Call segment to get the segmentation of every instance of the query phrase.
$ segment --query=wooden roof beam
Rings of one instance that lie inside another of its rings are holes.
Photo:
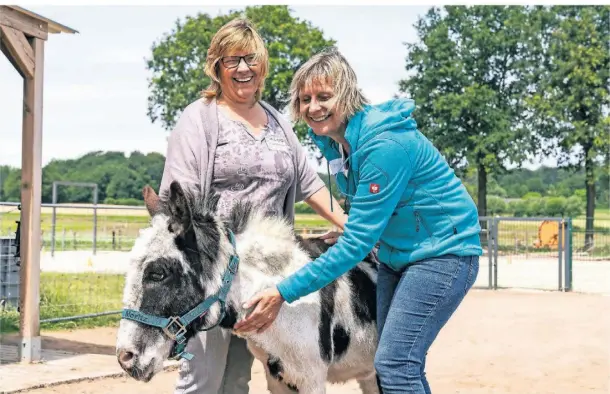
[[[34,77],[35,65],[36,67],[35,61],[34,52],[26,37],[22,32],[8,26],[0,25],[0,38],[2,42],[11,56],[14,63],[17,67],[21,74],[30,79]]]
[[[38,38],[46,41],[48,37],[48,23],[46,22],[20,12],[7,6],[0,6],[0,25],[6,26],[21,31],[27,35]]]

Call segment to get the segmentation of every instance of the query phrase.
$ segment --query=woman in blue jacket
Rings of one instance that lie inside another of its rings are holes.
[[[381,263],[377,282],[377,320],[379,339],[375,365],[383,393],[431,393],[424,372],[426,353],[439,332],[459,305],[477,277],[481,250],[477,208],[464,186],[439,152],[423,134],[419,132],[411,115],[416,106],[411,100],[396,99],[377,105],[369,105],[357,87],[357,79],[351,67],[337,50],[331,49],[314,56],[300,68],[294,77],[291,88],[291,106],[297,120],[304,120],[310,127],[310,135],[325,157],[349,208],[344,232],[327,252],[278,284],[276,288],[268,290],[254,297],[245,307],[257,305],[253,312],[236,326],[237,331],[265,330],[274,320],[284,302],[290,303],[325,286],[352,268],[379,242],[378,257]]]

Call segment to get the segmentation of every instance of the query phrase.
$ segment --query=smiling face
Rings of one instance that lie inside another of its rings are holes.
[[[225,98],[233,102],[242,103],[250,103],[254,101],[257,90],[261,87],[261,66],[262,56],[257,54],[251,50],[237,50],[228,52],[227,54],[220,58],[218,63],[220,83],[222,94]]]
[[[327,136],[333,138],[339,137],[344,131],[344,116],[340,112],[337,105],[338,101],[332,85],[328,79],[324,79],[318,78],[304,85],[299,92],[299,113],[315,134],[321,136]]]
[[[260,99],[269,67],[268,53],[264,41],[249,20],[241,18],[235,18],[221,27],[212,38],[207,54],[204,70],[205,74],[210,78],[210,85],[203,92],[204,97],[208,99],[219,99],[223,97],[229,101],[234,101],[240,104],[253,104]],[[242,56],[245,58],[230,58],[234,56]]]

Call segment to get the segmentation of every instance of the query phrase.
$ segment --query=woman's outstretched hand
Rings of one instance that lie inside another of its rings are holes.
[[[283,297],[275,287],[263,291],[257,294],[248,301],[243,307],[248,309],[256,305],[255,309],[245,318],[235,324],[234,329],[238,334],[254,331],[260,333],[266,330],[275,320],[284,302]]]

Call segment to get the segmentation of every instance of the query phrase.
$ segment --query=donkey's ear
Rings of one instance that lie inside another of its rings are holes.
[[[169,196],[167,202],[167,206],[171,217],[170,224],[170,230],[180,236],[184,235],[185,231],[190,228],[192,217],[188,199],[185,192],[177,181],[173,181],[170,185],[169,190]]]
[[[147,185],[142,190],[145,205],[151,217],[155,216],[159,211],[159,197],[151,186]]]

